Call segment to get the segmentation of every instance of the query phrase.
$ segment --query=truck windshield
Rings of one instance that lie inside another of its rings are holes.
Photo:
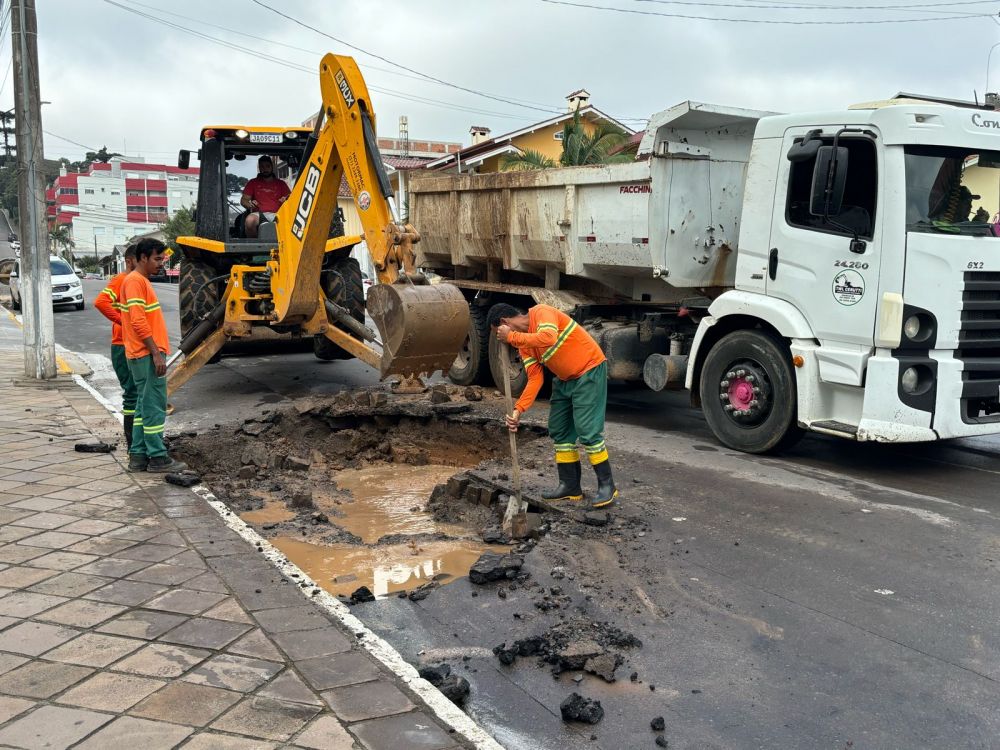
[[[1000,152],[980,152],[971,148],[911,146],[905,148],[905,165],[908,231],[927,232],[996,237],[1000,235]]]

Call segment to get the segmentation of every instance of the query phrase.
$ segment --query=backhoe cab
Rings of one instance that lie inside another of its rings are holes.
[[[207,127],[201,131],[201,178],[196,219],[197,235],[177,238],[182,251],[180,285],[182,341],[167,380],[172,393],[215,356],[226,342],[284,334],[313,337],[315,355],[323,359],[356,357],[377,368],[382,376],[399,375],[408,378],[450,367],[463,343],[468,330],[469,310],[460,290],[450,285],[428,285],[414,265],[414,247],[420,236],[412,226],[400,224],[393,213],[391,185],[378,151],[374,113],[364,81],[353,58],[325,55],[320,65],[322,105],[314,128]],[[258,156],[270,155],[277,176],[290,184],[290,195],[277,211],[274,221],[260,224],[256,238],[246,238],[235,176],[254,177]],[[345,237],[336,198],[343,178],[347,181],[365,231],[362,236]],[[364,239],[374,264],[378,283],[367,292],[367,311],[378,328],[379,338],[365,324],[365,298],[359,264],[350,251]],[[182,150],[178,165],[187,166],[191,153]]]

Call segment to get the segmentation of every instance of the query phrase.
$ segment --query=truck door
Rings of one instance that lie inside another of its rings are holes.
[[[787,131],[778,170],[766,282],[767,295],[791,302],[805,316],[826,351],[822,358],[827,366],[821,369],[824,379],[861,385],[865,363],[873,343],[877,308],[882,226],[878,203],[880,181],[879,152],[874,139],[858,132],[842,134],[838,144],[848,149],[846,184],[841,211],[827,219],[810,213],[810,201],[816,157],[792,163],[783,155],[808,132],[806,127]],[[823,130],[823,144],[832,145],[835,126]]]

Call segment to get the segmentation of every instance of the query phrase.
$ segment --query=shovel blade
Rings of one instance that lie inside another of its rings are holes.
[[[459,288],[449,284],[414,284],[404,280],[393,284],[380,284],[369,288],[366,306],[368,313],[378,328],[383,346],[383,354],[380,366],[380,376],[395,375],[414,377],[440,370],[447,373],[464,344],[469,325],[469,306]]]

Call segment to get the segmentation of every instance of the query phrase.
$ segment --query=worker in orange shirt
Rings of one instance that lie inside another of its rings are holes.
[[[129,369],[124,342],[121,319],[124,308],[121,288],[125,278],[135,267],[135,248],[131,244],[124,253],[125,272],[115,275],[95,299],[94,305],[112,324],[111,355],[112,365],[122,390],[122,408],[124,433],[127,445],[131,449],[133,433],[133,425],[137,396],[136,388]]]
[[[160,273],[165,259],[165,244],[148,237],[135,244],[136,266],[123,282],[121,297],[125,308],[122,315],[122,326],[128,366],[136,387],[138,396],[133,425],[133,438],[129,453],[128,471],[175,472],[185,470],[187,465],[170,457],[165,446],[163,437],[167,407],[166,356],[169,352],[168,334],[162,310],[149,278]]]
[[[523,313],[512,306],[500,303],[491,307],[488,322],[500,340],[518,348],[528,377],[528,381],[511,415],[505,416],[508,429],[516,431],[522,414],[532,405],[543,382],[543,365],[554,374],[548,424],[550,435],[554,442],[559,484],[554,490],[542,493],[542,497],[549,500],[582,500],[581,467],[577,441],[581,443],[597,476],[598,490],[591,503],[593,509],[610,505],[618,496],[603,435],[607,394],[607,365],[605,356],[594,339],[569,316],[551,306],[537,305]]]

